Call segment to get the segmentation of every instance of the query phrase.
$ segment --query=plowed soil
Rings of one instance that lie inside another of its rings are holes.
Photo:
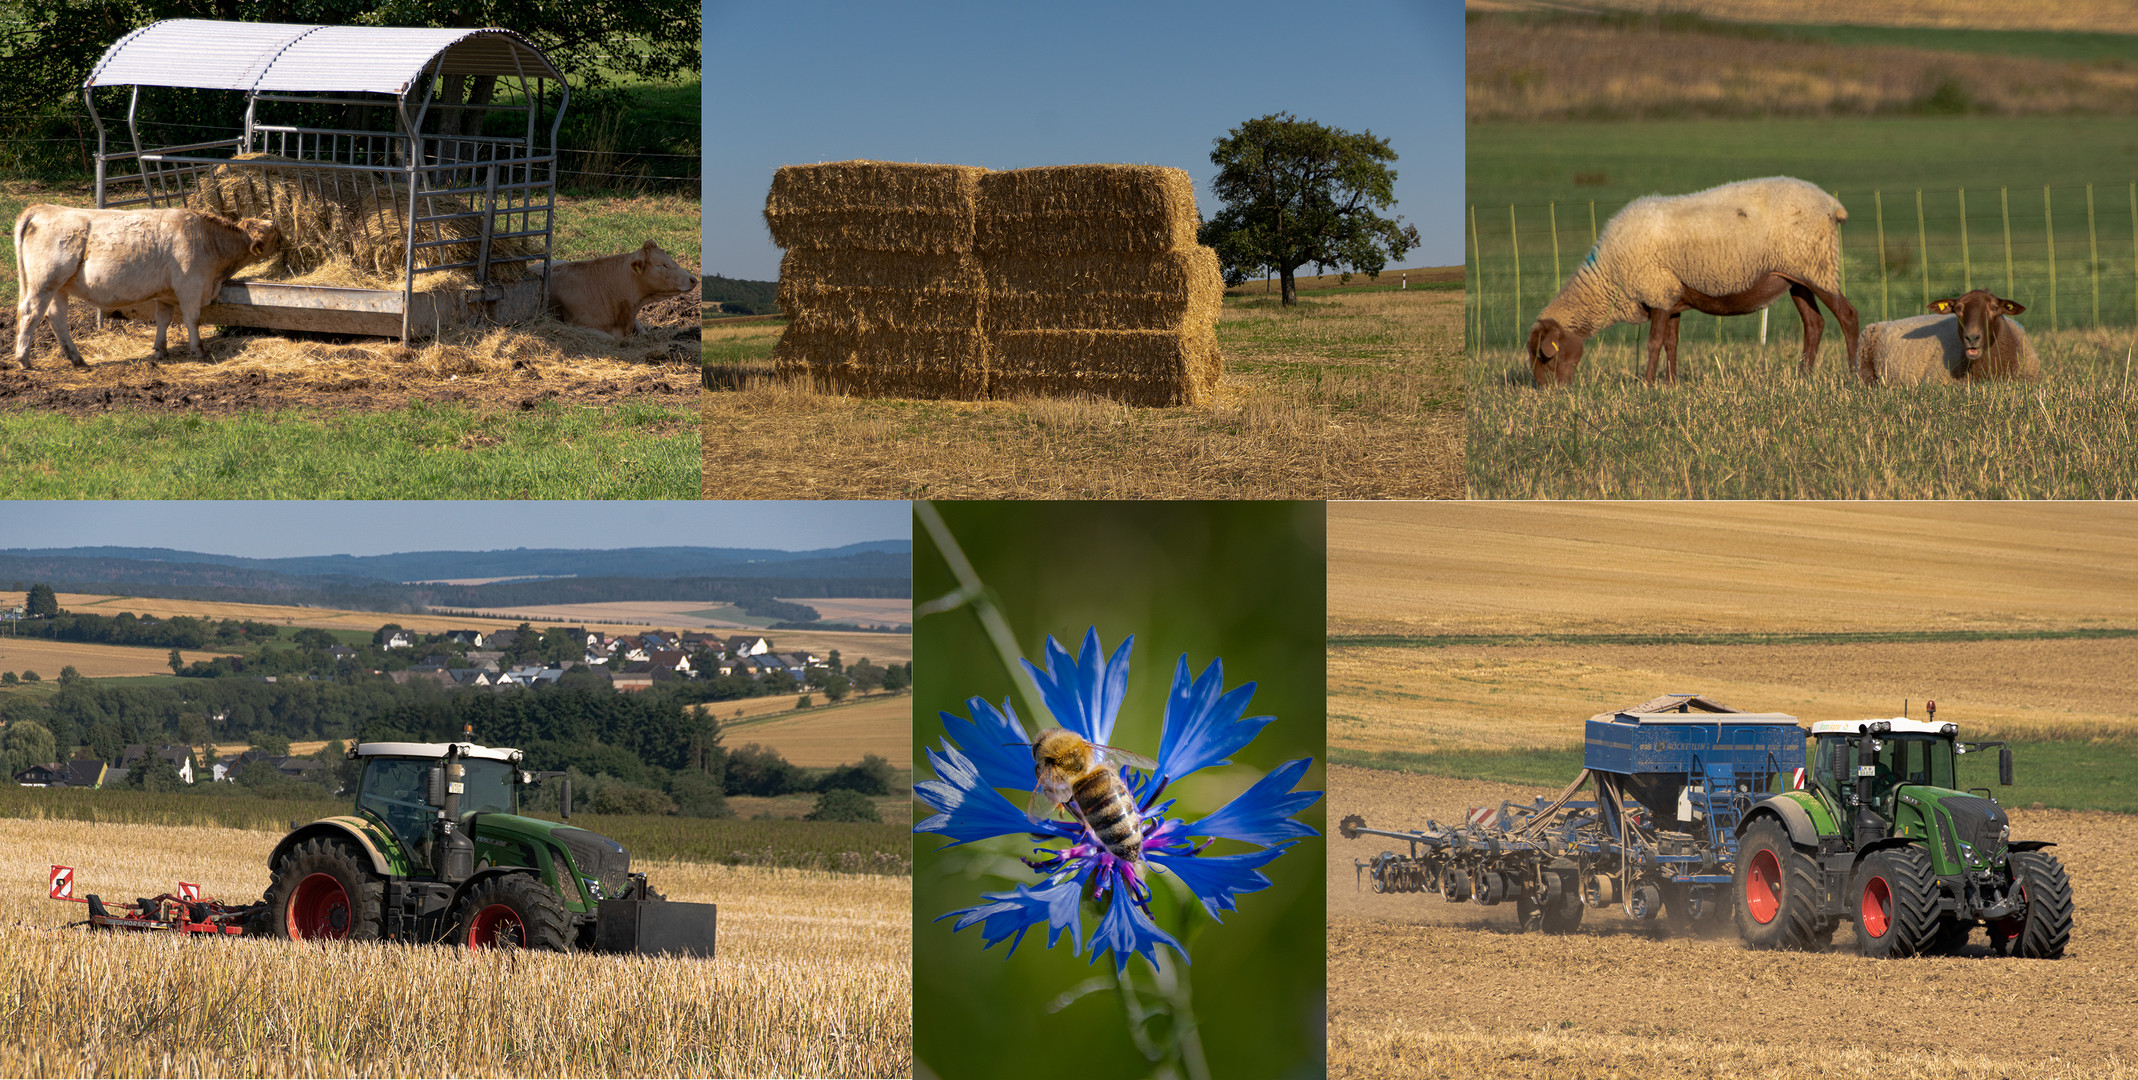
[[[1751,952],[1730,931],[1713,938],[1669,939],[1615,909],[1588,911],[1578,931],[1562,936],[1519,932],[1511,908],[1449,904],[1430,894],[1375,895],[1356,886],[1353,861],[1398,845],[1384,838],[1332,839],[1328,855],[1330,1076],[1675,1077],[2022,1077],[2138,1075],[2138,922],[2128,910],[2138,818],[2106,813],[2013,809],[2014,835],[2055,841],[2077,896],[2076,928],[2063,961],[2020,961],[1989,957],[1979,931],[1964,957],[1884,962],[1861,958],[1845,928],[1830,951],[1815,954]],[[1332,766],[1328,786],[1331,819],[1361,813],[1372,826],[1403,829],[1457,818],[1469,807],[1558,792]]]

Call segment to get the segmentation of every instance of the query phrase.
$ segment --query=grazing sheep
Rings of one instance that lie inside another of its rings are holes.
[[[1646,321],[1649,325],[1646,381],[1655,381],[1659,349],[1669,352],[1667,381],[1676,382],[1679,314],[1690,309],[1723,316],[1754,313],[1786,292],[1793,298],[1804,326],[1802,370],[1811,371],[1825,324],[1814,301],[1824,302],[1841,323],[1852,367],[1858,354],[1858,314],[1839,289],[1839,225],[1848,215],[1838,200],[1812,184],[1786,176],[1735,182],[1683,196],[1646,196],[1627,205],[1608,221],[1593,251],[1540,314],[1527,342],[1535,383],[1572,382],[1585,339],[1613,323]]]
[[[2008,317],[2026,311],[2022,305],[1978,288],[1960,297],[1937,300],[1928,306],[1933,313],[1873,324],[1863,329],[1860,373],[1866,382],[1900,385],[1941,384],[1990,378],[2039,379],[2041,362],[2019,323]]]

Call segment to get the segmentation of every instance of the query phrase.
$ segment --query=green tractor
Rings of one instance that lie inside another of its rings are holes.
[[[1966,945],[1975,926],[1985,926],[1992,950],[2000,955],[2046,959],[2062,958],[2074,919],[2071,884],[2058,859],[2042,850],[2051,842],[2011,840],[2008,817],[1986,788],[1960,790],[1956,767],[1962,756],[1998,747],[2000,784],[2012,784],[2011,748],[2000,742],[1961,743],[1955,724],[1935,722],[1934,702],[1928,719],[1816,722],[1809,784],[1797,773],[1797,788],[1756,803],[1741,820],[1733,887],[1739,933],[1754,948],[1823,948],[1844,919],[1855,920],[1859,951],[1873,957],[1955,954]]]
[[[562,774],[521,772],[522,751],[458,743],[372,742],[356,745],[348,757],[364,762],[353,814],[322,819],[294,829],[270,854],[271,883],[265,906],[249,932],[296,940],[452,942],[476,949],[500,946],[713,955],[717,914],[715,905],[667,902],[633,871],[625,847],[595,832],[519,814],[521,788]],[[560,779],[560,816],[570,817],[570,781]]]

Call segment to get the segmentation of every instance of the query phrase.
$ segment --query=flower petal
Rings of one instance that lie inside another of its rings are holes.
[[[1222,659],[1214,659],[1199,678],[1192,681],[1186,655],[1181,656],[1168,700],[1159,755],[1160,771],[1169,779],[1177,779],[1204,767],[1230,764],[1229,755],[1247,745],[1275,716],[1265,716],[1241,719],[1257,684],[1250,682],[1224,693]]]
[[[1127,886],[1118,878],[1114,878],[1109,908],[1089,940],[1092,954],[1087,963],[1095,962],[1101,950],[1110,950],[1114,955],[1117,971],[1124,970],[1129,954],[1142,953],[1156,968],[1156,946],[1163,944],[1172,948],[1186,962],[1187,954],[1177,941],[1158,927],[1129,896]]]
[[[1125,690],[1133,635],[1123,641],[1110,659],[1105,659],[1095,627],[1088,630],[1077,661],[1071,661],[1068,654],[1050,634],[1045,642],[1047,668],[1044,672],[1028,660],[1020,660],[1058,724],[1091,742],[1107,745]]]
[[[1066,823],[1050,821],[1034,822],[986,782],[972,761],[945,741],[940,751],[927,749],[928,760],[938,779],[914,784],[916,795],[938,813],[914,825],[914,832],[935,832],[952,838],[952,846],[1003,835],[1043,833],[1067,837],[1073,835]]]
[[[1259,891],[1272,883],[1259,869],[1285,851],[1289,844],[1234,855],[1210,857],[1176,856],[1155,852],[1146,853],[1149,859],[1175,875],[1197,895],[1213,919],[1221,921],[1219,912],[1234,910],[1236,894]]]
[[[939,712],[947,736],[975,765],[989,787],[1030,791],[1035,783],[1030,739],[1007,700],[1000,712],[982,698],[975,697],[966,702],[972,718],[968,720],[949,712]]]
[[[1311,763],[1310,757],[1284,763],[1216,812],[1187,828],[1187,834],[1230,838],[1267,846],[1286,840],[1319,834],[1314,828],[1290,818],[1321,798],[1322,791],[1290,791]]]
[[[1019,884],[1012,893],[984,893],[981,899],[993,902],[946,913],[934,921],[958,915],[953,931],[965,929],[977,922],[983,924],[984,947],[989,947],[1014,934],[1008,955],[1012,955],[1027,930],[1044,922],[1049,926],[1047,947],[1052,948],[1066,931],[1074,952],[1079,951],[1081,882],[1073,879],[1039,889]]]

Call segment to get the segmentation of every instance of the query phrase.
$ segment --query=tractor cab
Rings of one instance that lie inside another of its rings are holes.
[[[431,864],[433,844],[440,832],[466,834],[472,816],[479,813],[518,813],[518,784],[527,778],[516,769],[523,756],[520,750],[489,748],[467,743],[371,742],[357,745],[348,756],[365,762],[357,796],[357,810],[375,818],[392,832],[403,848]]]
[[[1834,821],[1852,824],[1855,847],[1862,848],[1890,837],[1910,836],[1925,838],[1940,835],[1940,815],[2003,821],[1987,788],[1970,794],[1960,787],[1957,764],[1961,755],[1999,747],[2000,783],[2012,784],[2011,749],[2002,742],[1959,742],[1957,724],[1936,722],[1933,702],[1930,721],[1901,717],[1856,721],[1821,721],[1813,725],[1812,786],[1833,813]]]

